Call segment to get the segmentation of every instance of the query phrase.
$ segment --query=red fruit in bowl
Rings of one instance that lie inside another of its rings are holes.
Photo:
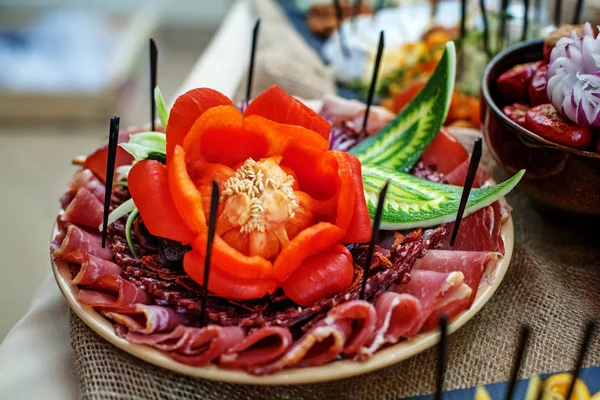
[[[526,112],[524,127],[533,132],[546,139],[565,146],[578,149],[585,149],[589,148],[592,137],[592,130],[588,127],[578,126],[558,113],[554,107],[550,104],[544,104],[535,107]]]
[[[520,64],[515,66],[501,75],[497,80],[497,87],[500,94],[505,103],[522,102],[527,102],[529,85],[534,74],[541,62],[539,61],[524,64]]]
[[[526,112],[530,110],[529,105],[524,103],[514,103],[514,104],[503,107],[502,112],[510,119],[520,125],[523,126],[525,122],[525,118]]]
[[[534,73],[530,83],[528,91],[529,97],[529,103],[531,107],[533,107],[544,104],[547,104],[549,101],[546,88],[548,80],[547,76],[548,70],[548,64],[541,64]]]

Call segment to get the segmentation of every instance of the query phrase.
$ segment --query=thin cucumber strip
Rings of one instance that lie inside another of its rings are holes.
[[[157,113],[161,122],[162,126],[166,129],[168,121],[169,115],[169,110],[168,110],[162,94],[158,86],[154,90],[154,98],[156,106]]]
[[[136,207],[133,201],[133,199],[129,199],[120,205],[110,213],[107,222],[107,226],[109,226],[122,217],[128,214],[133,211]],[[103,230],[103,223],[99,227],[100,232],[104,231]]]
[[[379,132],[356,145],[350,152],[358,157],[362,164],[374,164],[396,170],[408,172],[418,160],[429,143],[434,139],[446,118],[449,108],[453,92],[456,72],[456,56],[454,42],[447,42],[444,53],[433,74],[421,92],[411,101],[409,105]]]
[[[386,180],[390,182],[381,222],[381,230],[400,230],[421,227],[430,227],[455,221],[458,210],[463,187],[437,183],[421,179],[409,174],[388,169],[388,168],[364,164],[362,170],[365,195],[371,217],[375,213],[378,195]],[[521,170],[514,176],[498,185],[472,189],[464,215],[465,217],[489,205],[505,196],[516,186],[523,176],[525,171]]]
[[[166,136],[164,133],[156,132],[142,132],[131,135],[131,136],[128,142],[122,143],[119,145],[126,151],[133,156],[135,161],[139,161],[148,158],[150,154],[166,154]]]
[[[132,232],[132,224],[139,214],[139,212],[137,208],[135,208],[131,213],[128,218],[126,224],[126,238],[130,251],[135,258],[140,258],[135,250],[132,239],[131,230]]]

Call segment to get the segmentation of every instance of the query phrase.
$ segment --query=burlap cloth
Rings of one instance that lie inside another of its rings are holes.
[[[600,252],[597,228],[587,229],[575,226],[565,227],[551,221],[538,212],[524,194],[517,190],[507,198],[514,210],[515,246],[511,265],[498,291],[480,313],[450,338],[449,361],[446,388],[452,389],[507,380],[520,324],[526,321],[532,328],[531,344],[522,373],[523,378],[540,373],[568,370],[573,367],[584,325],[588,317],[600,317]],[[226,384],[191,378],[173,373],[143,362],[115,348],[103,340],[71,313],[70,336],[82,399],[245,399],[251,398],[298,399],[327,398],[362,399],[398,398],[427,393],[434,391],[436,354],[434,348],[406,361],[373,373],[336,382],[298,386],[270,387]],[[286,69],[290,66],[299,67],[302,60],[294,61],[292,57],[277,57],[276,53],[282,46],[282,39],[270,41],[269,35],[289,35],[290,39],[297,35],[268,0],[255,0],[256,10],[263,18],[260,66],[257,70],[256,91],[276,82],[295,95],[307,98],[320,98],[333,84],[330,76],[326,85],[311,87],[302,84],[299,71]],[[595,336],[585,366],[600,365],[600,335]],[[312,51],[302,43],[291,39],[285,42],[286,52],[309,55]],[[497,179],[505,179],[489,156],[483,156],[487,167]],[[317,62],[312,68],[325,82],[326,69]],[[472,132],[457,132],[467,143],[472,141]],[[276,55],[269,60],[265,54]],[[309,76],[305,69],[302,76]]]

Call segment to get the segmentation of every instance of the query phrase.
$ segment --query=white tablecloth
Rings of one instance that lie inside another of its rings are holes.
[[[13,328],[0,345],[0,399],[20,399],[68,400],[79,398],[78,382],[73,369],[73,363],[69,337],[68,306],[57,286],[53,277],[49,276],[35,295],[28,312]],[[254,20],[249,0],[238,0],[232,7],[215,36],[178,92],[179,94],[196,87],[211,87],[229,96],[233,96],[247,66],[250,49],[251,33]]]

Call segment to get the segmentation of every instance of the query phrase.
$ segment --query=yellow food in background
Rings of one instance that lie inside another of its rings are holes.
[[[542,381],[538,376],[537,376],[530,378],[526,394],[524,400],[537,400],[538,398],[539,391],[541,390],[542,386]]]
[[[600,391],[598,392],[591,397],[591,400],[600,400]]]
[[[478,386],[476,389],[474,400],[491,400],[491,398],[485,387],[481,386]]]

